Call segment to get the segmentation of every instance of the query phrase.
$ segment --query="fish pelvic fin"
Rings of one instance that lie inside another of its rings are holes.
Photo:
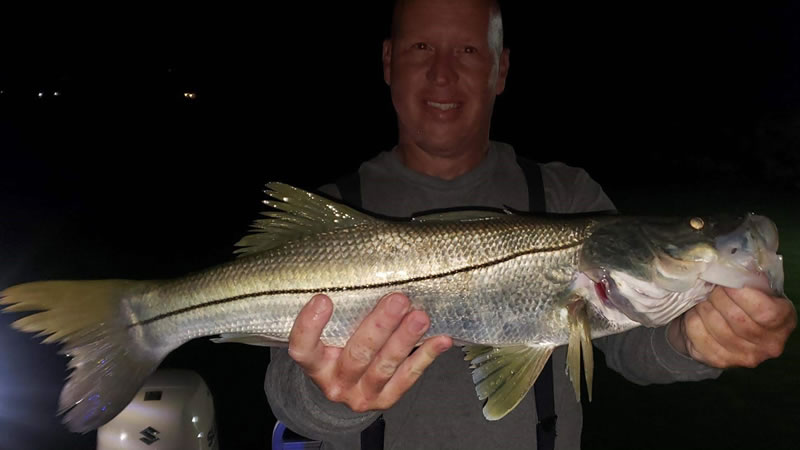
[[[281,183],[268,183],[265,192],[271,199],[263,200],[266,205],[275,209],[260,213],[268,218],[256,220],[252,225],[252,232],[236,243],[238,249],[234,251],[241,256],[258,253],[277,247],[309,235],[376,222],[378,219],[345,205],[315,194]]]
[[[499,420],[512,411],[522,400],[535,382],[553,351],[554,346],[534,346],[520,345],[501,347],[495,347],[476,345],[463,347],[466,354],[465,360],[470,361],[473,381],[479,400],[487,400],[483,408],[484,417],[488,420]]]
[[[126,407],[143,383],[169,351],[144,348],[140,340],[133,339],[123,312],[123,300],[137,295],[154,283],[128,280],[96,280],[92,281],[47,281],[22,284],[8,288],[0,293],[0,305],[5,306],[2,312],[39,311],[15,321],[12,326],[18,330],[46,336],[42,343],[61,342],[63,346],[60,352],[70,358],[68,365],[70,372],[60,395],[58,413],[63,416],[62,420],[70,431],[86,433],[108,422]]]
[[[586,303],[581,297],[568,304],[569,337],[567,355],[567,370],[575,392],[577,401],[580,402],[581,392],[580,376],[581,370],[581,353],[583,356],[584,373],[585,377],[589,402],[592,398],[593,366],[594,366],[589,317],[586,310]]]

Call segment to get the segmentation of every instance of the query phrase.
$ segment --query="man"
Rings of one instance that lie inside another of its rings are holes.
[[[407,0],[396,4],[391,38],[383,43],[384,76],[398,117],[399,139],[397,147],[363,164],[359,171],[364,209],[391,216],[409,216],[420,211],[460,206],[482,206],[527,209],[528,196],[524,175],[509,145],[488,141],[495,96],[503,92],[509,68],[509,51],[502,46],[502,23],[498,6],[490,0]],[[301,434],[326,441],[326,448],[359,448],[359,433],[382,413],[386,422],[386,448],[535,448],[537,414],[532,391],[511,414],[496,422],[485,421],[461,352],[446,335],[427,339],[414,353],[410,353],[430,323],[424,311],[411,311],[409,298],[397,293],[384,296],[343,349],[326,347],[318,339],[334,307],[327,295],[315,295],[297,317],[287,350],[275,350],[264,384],[276,417]],[[780,353],[797,320],[791,302],[749,289],[717,289],[703,302],[663,329],[640,328],[594,342],[606,353],[607,363],[629,379],[642,384],[717,377],[722,367],[753,366]],[[555,163],[540,166],[547,211],[564,213],[614,209],[601,188],[582,170]],[[555,448],[580,447],[581,411],[564,372],[565,348],[554,352],[554,390],[557,434]],[[340,194],[334,186],[324,188],[331,196]]]

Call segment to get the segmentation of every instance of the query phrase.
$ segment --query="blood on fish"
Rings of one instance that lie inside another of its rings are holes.
[[[610,301],[607,295],[606,288],[605,284],[601,282],[595,282],[594,284],[595,290],[598,296],[605,305],[609,305],[610,307]]]

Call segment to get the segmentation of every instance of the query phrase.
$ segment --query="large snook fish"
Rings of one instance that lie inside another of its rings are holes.
[[[14,321],[14,328],[47,336],[43,342],[62,342],[72,370],[60,397],[60,412],[70,430],[84,433],[109,421],[127,405],[145,380],[169,352],[195,337],[221,335],[217,341],[269,345],[286,343],[296,315],[314,293],[327,293],[336,307],[321,337],[327,345],[342,346],[381,296],[395,290],[407,294],[415,308],[428,312],[432,323],[425,337],[444,334],[464,345],[478,396],[485,401],[484,414],[490,421],[503,417],[523,399],[555,347],[568,344],[568,368],[578,396],[582,348],[587,381],[591,386],[591,339],[624,331],[640,325],[653,327],[666,324],[706,297],[714,285],[751,286],[782,295],[783,273],[776,226],[768,218],[752,215],[726,220],[707,218],[652,219],[615,216],[533,216],[481,211],[435,214],[408,221],[379,220],[348,207],[283,184],[268,184],[271,210],[255,223],[256,231],[239,242],[241,258],[179,279],[164,281],[105,280],[32,282],[11,287],[1,292],[4,311],[42,311]]]

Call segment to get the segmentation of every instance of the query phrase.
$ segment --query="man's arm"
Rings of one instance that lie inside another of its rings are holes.
[[[319,338],[333,311],[333,304],[326,295],[317,295],[300,311],[290,335],[288,351],[274,351],[265,382],[265,390],[276,417],[292,429],[313,438],[332,440],[361,431],[372,422],[378,413],[373,411],[389,409],[411,387],[436,357],[452,346],[450,337],[440,336],[426,340],[413,354],[409,354],[429,327],[429,318],[423,311],[411,311],[409,299],[401,294],[391,294],[381,299],[373,311],[363,321],[344,348],[325,346]]]
[[[631,381],[639,384],[666,383],[677,381],[693,381],[717,377],[725,367],[755,367],[767,359],[780,356],[787,340],[797,323],[797,316],[793,305],[787,298],[771,296],[750,288],[734,289],[717,286],[707,300],[700,303],[672,322],[667,327],[653,328],[638,328],[625,333],[595,340],[595,344],[604,351],[608,365]]]

